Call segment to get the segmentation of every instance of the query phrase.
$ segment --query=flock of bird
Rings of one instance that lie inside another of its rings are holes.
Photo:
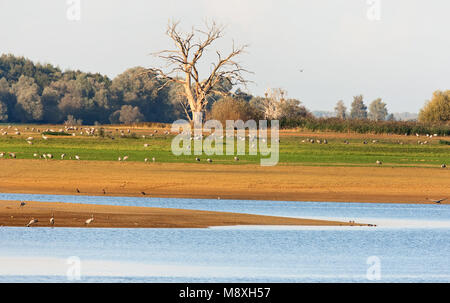
[[[39,223],[39,219],[32,218],[26,225],[26,227],[30,227]],[[448,198],[434,199],[430,199],[428,198],[426,199],[437,204],[442,204],[442,202],[443,202],[449,199]],[[94,220],[94,215],[92,214],[90,218],[86,219],[84,225],[87,226],[91,224]],[[53,212],[52,215],[50,219],[49,220],[50,226],[54,227],[55,225],[55,217]],[[26,206],[26,202],[21,202],[19,207],[21,207],[21,208]],[[142,195],[146,195],[146,193],[142,191],[141,193]],[[354,223],[354,221],[350,221],[350,223]],[[220,198],[221,197],[217,198],[220,199]]]
[[[27,227],[32,227],[32,226],[37,224],[40,222],[39,219],[35,218],[31,218],[31,219],[26,226]],[[94,220],[94,215],[92,214],[90,218],[86,219],[84,225],[87,226],[93,222]],[[55,217],[53,212],[49,220],[50,226],[54,227],[55,225]],[[25,202],[21,202],[19,207],[22,208],[26,206],[28,204]]]
[[[127,181],[125,182],[121,185],[119,186],[122,188],[124,188],[128,183]],[[75,189],[76,193],[80,194],[81,192],[82,191],[78,188]],[[144,196],[148,194],[147,193],[143,191],[141,191],[140,194]],[[102,191],[105,196],[107,193],[105,188],[103,188]]]
[[[48,137],[43,133],[52,132],[67,132],[72,131],[71,135],[74,136],[78,134],[92,136],[96,134],[99,130],[93,127],[64,126],[66,128],[57,130],[51,129],[45,129],[41,135],[43,140],[48,140]],[[247,136],[252,149],[256,147],[258,136],[254,134],[248,134],[244,136],[236,134],[229,134],[219,136],[214,133],[210,137],[218,136],[219,139],[234,137],[238,140],[245,141]],[[303,143],[329,144],[327,139],[307,138],[300,141]],[[47,160],[54,159],[54,155],[50,153],[34,153],[32,157]],[[182,132],[181,134],[189,137],[191,141],[200,140],[204,138],[203,134],[193,136],[190,131],[188,132]],[[17,153],[13,152],[0,152],[0,158],[9,158],[13,159],[17,158]],[[81,160],[81,156],[77,155],[69,156],[63,153],[59,156],[61,160],[68,159]],[[125,136],[131,133],[131,129],[124,130],[117,128],[114,130],[122,136]],[[41,129],[24,127],[26,131],[41,133]],[[25,139],[28,144],[32,145],[36,138],[30,136]],[[117,157],[117,161],[127,161],[130,157],[127,155]],[[10,124],[7,129],[8,130],[0,129],[0,133],[3,135],[7,135],[12,126]],[[156,162],[156,157],[144,158],[144,163],[152,162]],[[155,130],[149,135],[141,135],[144,140],[148,136],[152,137],[159,132]],[[426,134],[425,137],[429,140],[439,135],[437,134]],[[14,128],[14,134],[21,135],[19,128]],[[421,145],[430,143],[426,140],[416,142]],[[378,160],[374,163],[379,166],[383,164],[381,160]],[[212,163],[214,159],[207,158],[205,162]],[[342,142],[347,145],[351,143],[348,139]],[[448,168],[445,163],[441,164],[441,168]],[[264,143],[266,139],[262,137],[258,138]],[[380,142],[375,139],[371,141],[374,144]],[[169,135],[170,131],[165,131],[163,135]],[[363,144],[369,144],[369,141],[365,140],[364,139]],[[144,147],[148,147],[151,145],[145,142]],[[239,161],[239,157],[234,157],[234,161]],[[197,157],[195,161],[200,162],[201,160]],[[417,132],[415,137],[421,137]],[[402,144],[404,143],[398,140],[398,144]]]
[[[67,126],[63,129],[56,130],[52,129],[47,129],[41,134],[42,140],[47,140],[50,138],[43,133],[50,132],[59,132],[76,131],[81,130],[79,134],[84,135],[93,136],[99,130],[91,127],[82,128],[82,127]],[[32,157],[36,158],[48,160],[49,159],[54,159],[54,155],[50,153],[34,153]],[[13,152],[0,152],[0,158],[9,158],[13,159],[17,158],[17,153]],[[67,158],[71,160],[81,160],[81,157],[78,155],[69,156],[64,153],[60,155],[61,161]],[[33,145],[35,140],[35,137],[30,136],[25,139],[28,144]],[[36,128],[31,128],[25,127],[25,131],[28,131],[41,133],[41,130]],[[125,161],[129,159],[129,156],[126,155],[122,157],[118,157],[118,161]],[[121,136],[125,136],[125,131],[123,130],[116,129],[116,132],[119,132]],[[22,135],[18,128],[14,128],[15,132],[14,135]],[[8,131],[4,131],[4,129],[0,129],[0,133],[3,135],[8,135]],[[155,130],[148,136],[152,137],[159,131]],[[156,162],[156,157],[151,157],[152,162]],[[144,162],[148,162],[151,160],[145,157]],[[126,133],[131,133],[131,129],[127,129]],[[166,131],[163,133],[166,135],[170,134],[170,132]],[[150,146],[147,142],[143,147],[148,147]],[[8,129],[10,129],[13,127],[9,124]],[[76,136],[76,133],[72,133],[71,136]],[[145,135],[141,135],[145,139],[147,136]]]
[[[313,144],[317,143],[318,144],[328,144],[328,140],[326,139],[313,139],[307,138],[300,141],[303,143],[309,143]],[[423,141],[418,141],[418,144],[424,145],[430,143],[427,141],[421,142]],[[438,136],[437,134],[431,135],[427,134],[426,137],[432,138]],[[378,160],[376,160],[375,164],[380,165],[382,165],[382,161]],[[350,141],[346,139],[346,140],[343,141],[344,144],[349,145]],[[444,162],[444,164],[441,164],[441,168],[447,168],[447,166]],[[366,145],[370,143],[366,140],[362,142],[365,146]],[[374,144],[378,143],[379,141],[374,139],[372,142]],[[403,142],[399,141],[397,143],[403,146]],[[421,135],[417,134],[415,135],[418,137]],[[409,134],[405,134],[406,137]]]

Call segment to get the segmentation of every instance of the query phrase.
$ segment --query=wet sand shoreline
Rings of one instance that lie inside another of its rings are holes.
[[[366,224],[310,219],[304,219],[258,215],[224,212],[219,212],[148,207],[120,206],[81,204],[53,202],[40,202],[26,201],[24,206],[21,206],[21,201],[0,201],[0,226],[6,226],[25,227],[33,218],[39,221],[30,227],[68,227],[91,228],[204,228],[216,226],[261,225],[304,226],[361,226]],[[93,221],[86,225],[86,220],[93,217]],[[49,220],[54,217],[54,226]]]

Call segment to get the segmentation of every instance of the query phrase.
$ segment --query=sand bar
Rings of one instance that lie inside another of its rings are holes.
[[[439,199],[450,196],[450,169],[417,168],[413,167],[348,167],[294,166],[280,165],[273,167],[262,167],[258,165],[229,165],[194,163],[190,164],[162,163],[88,161],[28,160],[10,159],[12,160],[0,160],[0,192],[9,193],[59,194],[76,195],[144,196],[153,197],[265,200],[296,201],[315,201],[401,203],[432,203],[427,199]]]
[[[280,217],[233,213],[176,209],[145,207],[119,206],[63,203],[26,201],[24,206],[21,206],[21,201],[0,201],[0,226],[16,226],[21,227],[25,226],[33,219],[38,219],[38,223],[31,227],[51,227],[50,218],[54,217],[55,223],[54,227],[113,228],[203,228],[215,226],[258,225],[334,226],[365,225],[356,223],[306,219]],[[94,220],[87,226],[86,221],[93,215]]]

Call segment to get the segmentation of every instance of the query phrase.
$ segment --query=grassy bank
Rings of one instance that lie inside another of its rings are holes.
[[[431,139],[425,137],[407,136],[367,135],[328,133],[303,133],[299,131],[282,131],[280,135],[280,157],[279,164],[284,165],[344,165],[373,166],[378,159],[385,164],[400,166],[439,166],[444,163],[450,163],[450,146],[442,143],[446,141],[438,137]],[[112,129],[105,129],[105,136],[88,136],[84,135],[70,136],[56,136],[48,135],[46,141],[42,138],[41,133],[24,131],[19,135],[6,135],[0,136],[0,152],[15,153],[17,159],[40,159],[33,154],[41,155],[51,153],[55,160],[60,160],[61,154],[66,154],[65,161],[74,160],[77,154],[82,160],[117,161],[119,157],[129,156],[127,161],[142,161],[146,158],[151,160],[154,156],[157,162],[186,163],[195,163],[195,156],[174,156],[171,151],[171,143],[174,135],[165,134],[165,130],[159,130],[156,134],[153,129],[142,128],[134,129],[128,134],[120,135],[120,130]],[[261,156],[240,155],[238,161],[234,161],[234,156],[223,155],[203,156],[199,156],[204,161],[208,158],[214,159],[212,165],[216,163],[237,165],[248,164],[259,164]],[[32,145],[25,140],[33,136]],[[328,144],[322,144],[324,138],[328,140]],[[247,149],[249,143],[247,137],[246,143]],[[321,141],[320,145],[317,140]]]

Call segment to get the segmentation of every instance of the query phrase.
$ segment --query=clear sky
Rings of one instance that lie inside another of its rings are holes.
[[[287,89],[289,97],[298,98],[311,110],[331,110],[340,98],[349,106],[354,95],[363,94],[367,103],[378,97],[383,98],[391,112],[417,112],[436,89],[450,89],[450,0],[277,0],[166,0],[162,1],[134,0],[81,0],[80,21],[69,20],[68,15],[74,17],[72,0],[0,0],[0,52],[24,56],[43,63],[51,63],[62,67],[106,74],[112,77],[133,66],[156,66],[160,63],[148,54],[173,46],[164,33],[169,19],[179,20],[183,28],[190,29],[192,25],[202,25],[206,18],[226,25],[226,37],[215,47],[228,50],[232,39],[238,44],[249,44],[248,52],[240,60],[246,68],[255,73],[247,77],[254,82],[247,88],[252,94],[262,95],[268,86]]]

